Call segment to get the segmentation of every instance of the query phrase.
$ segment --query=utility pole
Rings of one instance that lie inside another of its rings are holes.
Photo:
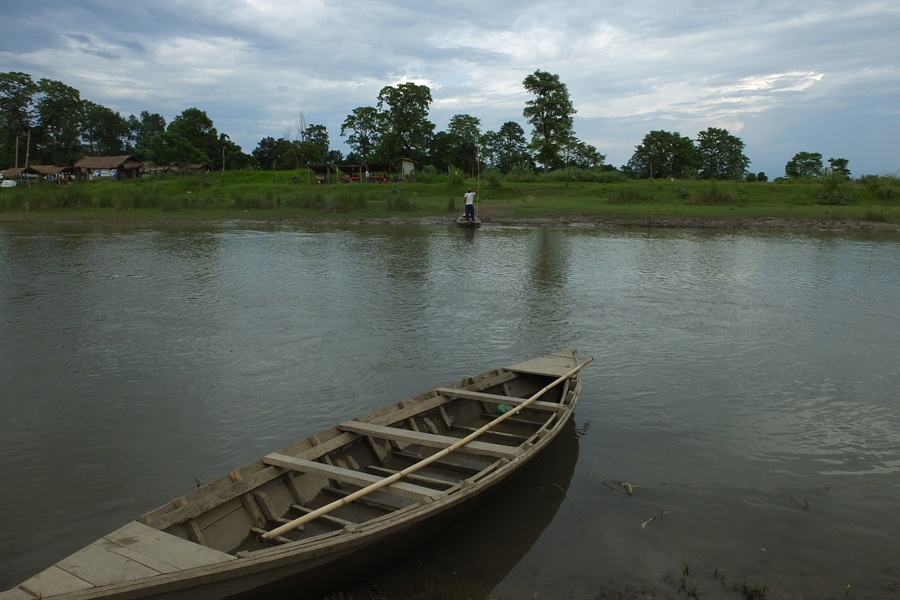
[[[15,163],[15,167],[18,168],[18,160],[19,142],[19,138],[27,136],[26,155],[25,159],[26,163],[25,167],[28,168],[28,155],[30,147],[30,128],[29,131],[25,134],[18,135],[16,138],[16,146]]]

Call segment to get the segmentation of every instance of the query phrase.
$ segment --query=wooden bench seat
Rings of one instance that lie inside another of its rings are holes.
[[[470,391],[461,389],[443,387],[435,389],[439,394],[449,397],[466,399],[486,402],[496,404],[508,404],[511,406],[517,406],[524,403],[524,399],[501,395]],[[527,408],[531,409],[555,412],[559,412],[567,408],[557,403],[556,403],[537,400],[530,403]]]
[[[264,456],[263,461],[267,464],[296,470],[301,472],[319,474],[335,480],[361,486],[367,486],[382,480],[383,478],[376,475],[285,455],[277,453]],[[396,482],[382,489],[396,495],[420,501],[424,499],[434,500],[444,496],[444,492],[426,487],[403,482]]]
[[[446,448],[458,442],[459,438],[378,425],[356,421],[349,421],[339,425],[338,428],[344,431],[349,431],[377,438],[417,444],[429,447]],[[467,453],[498,458],[513,458],[521,452],[518,448],[497,444],[482,442],[475,440],[458,449],[457,451]]]

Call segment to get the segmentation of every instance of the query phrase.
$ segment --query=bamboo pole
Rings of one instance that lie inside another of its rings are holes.
[[[420,469],[442,458],[451,452],[469,443],[496,425],[519,412],[528,405],[542,396],[548,391],[574,374],[594,359],[589,358],[545,387],[517,406],[472,433],[440,451],[392,475],[298,518],[293,520],[259,536],[260,541],[269,541],[301,526],[319,517],[371,493],[398,481],[403,477]]]

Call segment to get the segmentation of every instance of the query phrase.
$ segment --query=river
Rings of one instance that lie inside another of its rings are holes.
[[[579,598],[618,594],[736,598],[741,589],[763,588],[774,598],[883,598],[900,596],[900,521],[895,514],[900,502],[900,239],[873,235],[493,226],[470,231],[435,225],[305,226],[231,223],[207,226],[0,225],[0,589],[5,589],[129,520],[248,461],[360,413],[485,370],[572,345],[594,360],[584,371],[584,388],[570,434],[521,484],[443,539],[368,585],[384,590],[415,589],[516,598]]]

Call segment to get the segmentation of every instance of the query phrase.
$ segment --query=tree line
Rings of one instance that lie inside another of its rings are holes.
[[[219,133],[206,112],[194,107],[185,110],[168,123],[161,114],[144,111],[126,116],[81,97],[79,91],[61,82],[43,78],[35,82],[29,74],[18,72],[0,73],[0,166],[24,165],[27,144],[31,164],[71,164],[84,156],[133,154],[140,159],[161,165],[206,163],[210,169],[299,169],[311,164],[353,164],[410,159],[436,172],[454,168],[471,175],[483,167],[507,174],[515,171],[532,173],[559,169],[616,170],[595,147],[576,138],[573,125],[576,112],[567,88],[557,75],[538,70],[524,78],[523,87],[530,96],[521,113],[532,129],[530,139],[518,121],[506,121],[495,131],[482,131],[481,119],[467,113],[452,116],[445,131],[438,131],[428,115],[433,99],[429,87],[409,82],[381,88],[374,106],[355,107],[342,123],[339,134],[351,149],[347,156],[332,148],[326,126],[307,123],[302,113],[292,131],[279,138],[264,137],[248,155],[224,133]],[[742,140],[723,129],[710,127],[693,140],[676,132],[650,131],[621,171],[630,177],[768,180],[764,173],[750,174]],[[786,165],[786,175],[802,177],[822,172],[821,155],[801,152]],[[849,175],[846,159],[829,159],[833,168]]]

